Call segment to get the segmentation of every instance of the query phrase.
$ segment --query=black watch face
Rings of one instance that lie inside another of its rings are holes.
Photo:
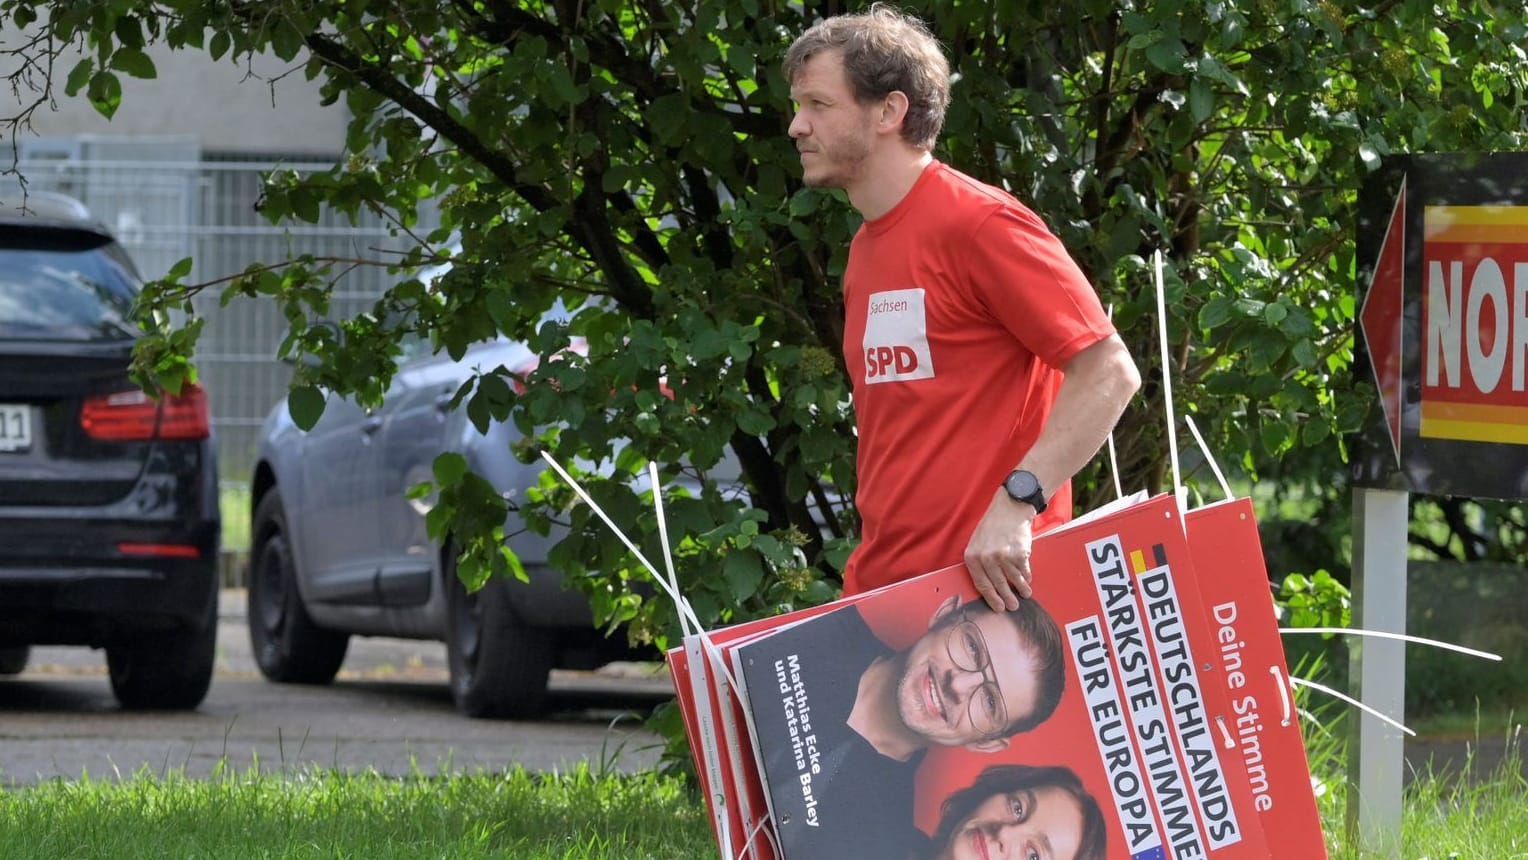
[[[1031,473],[1019,471],[1010,474],[1005,483],[1008,493],[1016,499],[1027,501],[1029,496],[1034,495],[1039,489],[1038,480]]]

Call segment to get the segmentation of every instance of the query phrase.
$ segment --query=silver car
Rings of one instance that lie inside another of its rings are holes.
[[[520,463],[510,449],[521,434],[512,423],[494,423],[482,434],[450,400],[477,368],[528,369],[536,354],[522,344],[501,340],[474,345],[459,361],[423,348],[408,348],[380,408],[366,411],[347,398],[330,397],[320,421],[306,433],[292,422],[285,400],[274,407],[263,426],[252,484],[253,523],[248,615],[254,654],[262,673],[273,682],[328,684],[340,669],[351,634],[441,640],[447,644],[453,698],[460,712],[473,717],[520,718],[536,715],[543,704],[552,667],[590,667],[635,656],[621,633],[609,636],[594,627],[587,597],[564,587],[561,574],[547,565],[547,551],[555,540],[506,525],[510,543],[529,575],[529,583],[498,577],[470,595],[456,578],[455,547],[438,545],[425,531],[429,501],[407,498],[407,488],[431,479],[434,457],[447,451],[463,453],[472,469],[501,491],[521,500],[545,467]]]

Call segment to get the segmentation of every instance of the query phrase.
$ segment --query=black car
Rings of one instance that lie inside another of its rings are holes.
[[[150,709],[195,708],[210,687],[216,637],[219,521],[216,471],[206,394],[193,384],[173,396],[149,397],[128,379],[128,365],[139,330],[130,314],[141,282],[128,255],[78,201],[60,195],[35,192],[0,197],[0,674],[23,671],[32,645],[78,645],[105,649],[112,690],[123,707]]]

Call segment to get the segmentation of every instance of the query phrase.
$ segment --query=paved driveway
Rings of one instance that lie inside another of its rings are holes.
[[[337,682],[325,687],[278,685],[262,681],[251,659],[243,616],[243,593],[224,592],[217,673],[207,699],[196,712],[131,714],[120,710],[111,696],[102,652],[69,648],[35,648],[27,672],[0,682],[0,783],[24,784],[54,777],[122,777],[145,769],[157,773],[179,770],[200,778],[222,763],[237,770],[292,768],[306,764],[400,775],[522,766],[535,770],[564,769],[582,762],[628,770],[652,766],[658,759],[658,739],[640,727],[641,717],[672,694],[668,679],[647,665],[615,666],[597,673],[557,671],[553,678],[552,712],[539,722],[499,722],[464,719],[454,712],[448,690],[443,644],[356,636]]]

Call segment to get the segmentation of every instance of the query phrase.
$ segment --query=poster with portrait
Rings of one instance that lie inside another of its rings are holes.
[[[1265,824],[1277,821],[1320,836],[1308,775],[1264,767],[1249,779],[1246,739],[1257,733],[1237,723],[1225,653],[1196,576],[1202,554],[1191,550],[1190,539],[1211,529],[1189,529],[1176,501],[1164,495],[1039,535],[1034,543],[1035,598],[1015,613],[994,613],[982,603],[960,565],[818,609],[810,618],[783,616],[745,631],[722,631],[718,650],[727,653],[737,688],[711,701],[716,714],[742,718],[745,731],[729,751],[724,731],[696,752],[697,760],[724,757],[742,778],[731,811],[750,804],[751,820],[735,822],[722,856],[759,858],[889,857],[901,860],[1025,858],[1320,858],[1325,849],[1291,851]],[[1250,654],[1279,648],[1275,619],[1250,610],[1235,632]],[[1257,550],[1255,529],[1214,534],[1220,551]],[[1239,575],[1267,593],[1261,562]],[[1269,799],[1290,819],[1266,818]]]

